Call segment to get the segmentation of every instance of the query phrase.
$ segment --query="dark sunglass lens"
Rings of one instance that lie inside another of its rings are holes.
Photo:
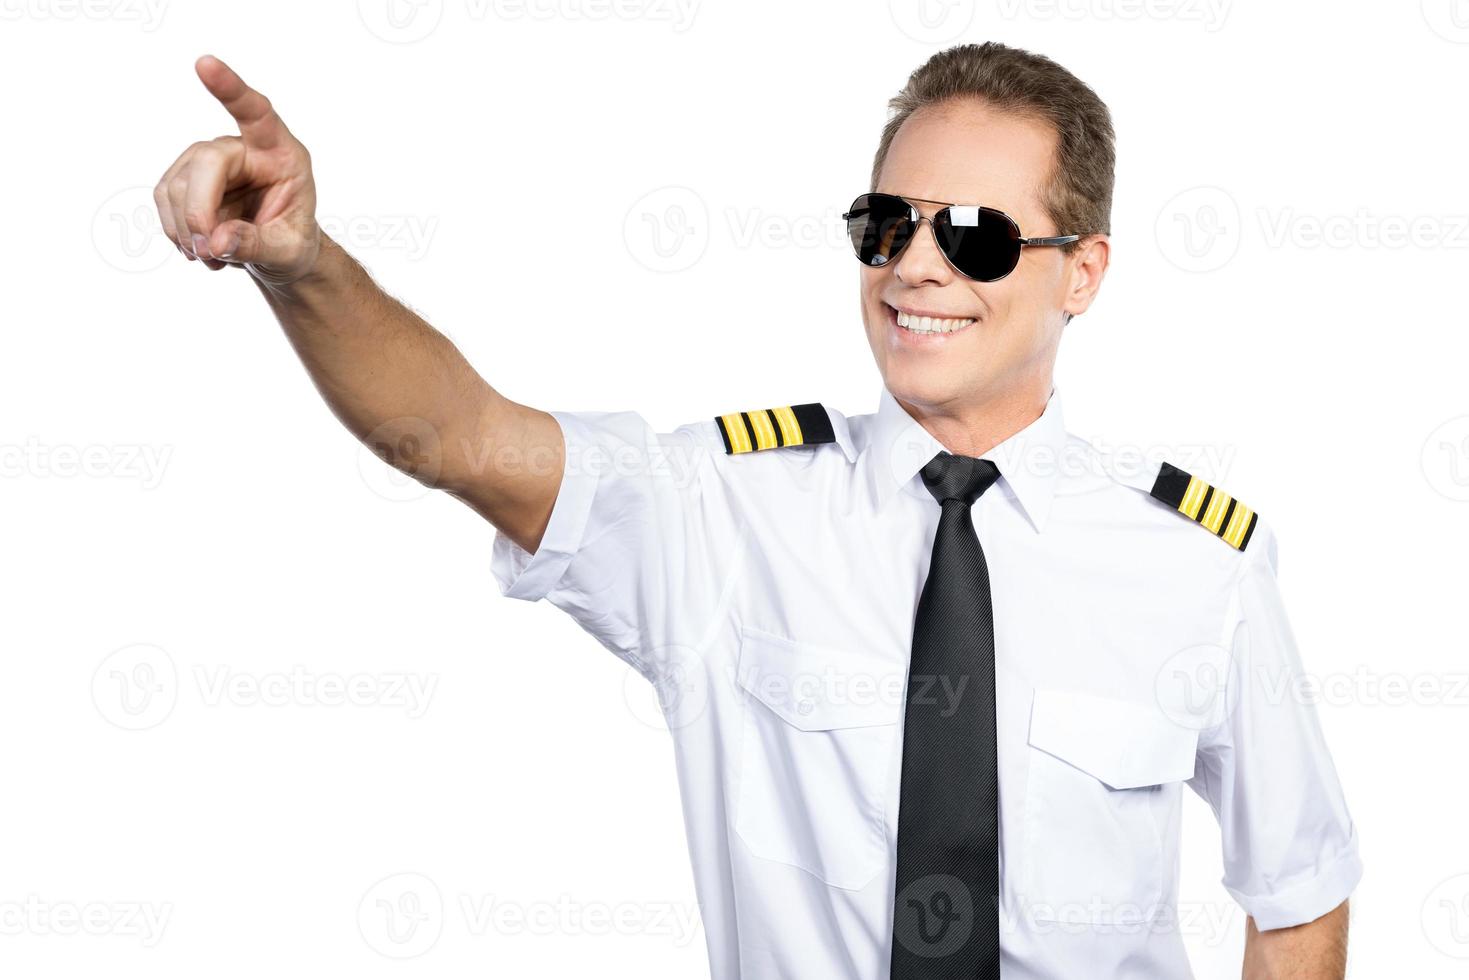
[[[972,206],[955,206],[946,210],[943,221],[936,222],[935,232],[940,247],[960,272],[978,281],[994,281],[1005,277],[1016,267],[1021,250],[1019,228],[1003,213],[990,209]]]
[[[869,266],[880,267],[895,258],[912,237],[914,227],[908,206],[902,199],[880,194],[867,194],[857,197],[849,211],[848,230],[854,250],[860,261]]]

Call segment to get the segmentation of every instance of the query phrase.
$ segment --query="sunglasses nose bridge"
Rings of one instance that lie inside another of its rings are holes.
[[[954,268],[952,260],[944,251],[939,242],[936,226],[932,217],[919,215],[912,219],[913,225],[912,231],[904,245],[902,252],[911,254],[913,245],[919,236],[919,228],[923,223],[927,222],[929,226],[930,237],[934,251],[938,254],[940,261],[950,268]]]

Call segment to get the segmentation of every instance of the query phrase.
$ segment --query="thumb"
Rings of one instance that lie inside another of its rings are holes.
[[[213,257],[233,263],[257,262],[260,249],[259,227],[249,222],[237,219],[224,222],[216,226],[209,237],[209,250]]]
[[[219,224],[211,234],[208,242],[214,261],[247,267],[257,279],[281,285],[293,282],[309,271],[318,257],[323,236],[319,227],[314,222],[306,226],[294,225],[287,219],[277,219],[262,225],[239,219],[232,219]]]

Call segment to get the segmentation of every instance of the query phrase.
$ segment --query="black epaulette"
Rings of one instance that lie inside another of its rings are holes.
[[[1243,551],[1248,544],[1258,522],[1258,515],[1251,509],[1222,491],[1167,462],[1163,462],[1150,491],[1151,495],[1207,529],[1233,547]]]
[[[811,445],[836,441],[829,414],[819,402],[730,413],[715,417],[727,455],[786,446]]]

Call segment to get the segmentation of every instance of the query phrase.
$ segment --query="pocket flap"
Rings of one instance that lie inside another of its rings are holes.
[[[753,627],[743,627],[737,674],[738,685],[789,724],[807,732],[895,724],[903,707],[906,664],[887,660],[872,654],[791,640]]]
[[[1176,724],[1156,704],[1115,699],[1071,691],[1036,689],[1032,708],[1029,731],[1029,744],[1091,775],[1113,789],[1128,789],[1190,779],[1194,773],[1197,731]]]

